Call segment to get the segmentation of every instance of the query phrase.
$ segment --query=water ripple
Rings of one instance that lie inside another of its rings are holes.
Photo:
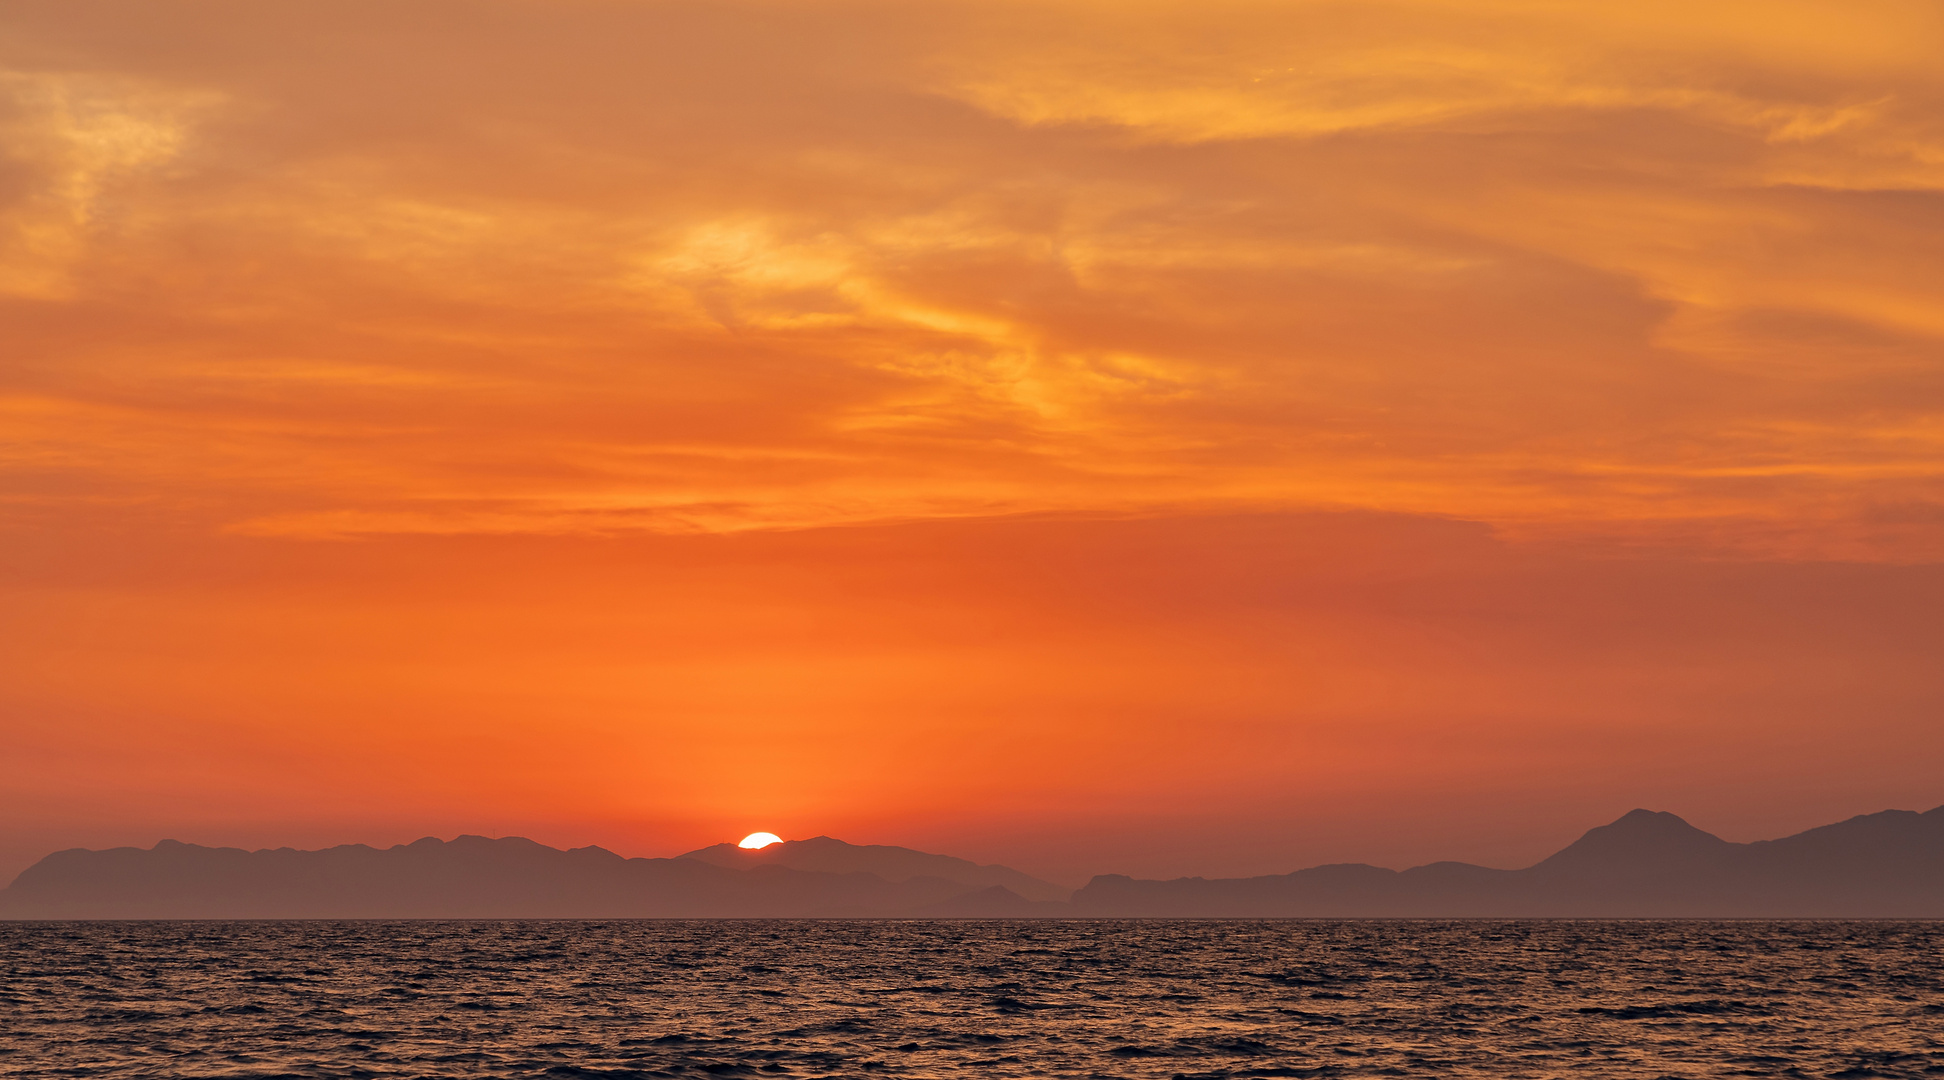
[[[1928,922],[1172,922],[623,921],[617,922],[316,922],[0,924],[0,1077],[270,1078],[517,1077],[605,1080],[650,1078],[884,1076],[1268,1078],[1434,1075],[1461,1077],[1944,1077],[1944,924]]]

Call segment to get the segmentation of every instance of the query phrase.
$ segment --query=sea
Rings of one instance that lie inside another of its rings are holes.
[[[656,1077],[1725,1077],[1944,1077],[1944,922],[1268,921],[533,921],[0,923],[0,1077],[226,1078],[504,1077],[615,1080]]]

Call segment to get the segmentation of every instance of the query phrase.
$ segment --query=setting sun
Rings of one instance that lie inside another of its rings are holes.
[[[747,836],[740,841],[738,845],[742,849],[759,850],[782,842],[782,838],[770,832],[757,832]]]

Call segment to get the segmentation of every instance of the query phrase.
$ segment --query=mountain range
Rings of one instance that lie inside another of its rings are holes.
[[[1095,916],[1192,917],[1944,917],[1944,806],[1925,813],[1893,810],[1858,817],[1777,840],[1733,844],[1694,827],[1674,814],[1636,809],[1610,824],[1592,829],[1573,844],[1531,867],[1507,871],[1454,862],[1435,863],[1398,872],[1361,864],[1326,865],[1285,874],[1241,879],[1138,880],[1118,875],[1097,876],[1071,899],[1075,909]]]
[[[1927,812],[1885,810],[1769,842],[1731,843],[1698,829],[1670,813],[1634,810],[1533,866],[1509,871],[1447,861],[1398,871],[1360,864],[1337,864],[1254,878],[1147,880],[1102,874],[1074,893],[1014,870],[897,847],[850,844],[825,836],[752,851],[721,843],[673,858],[626,858],[596,846],[561,850],[516,837],[427,838],[385,849],[352,844],[318,851],[212,848],[165,839],[149,849],[67,850],[46,856],[0,892],[0,919],[941,917],[1944,917],[1944,806]]]

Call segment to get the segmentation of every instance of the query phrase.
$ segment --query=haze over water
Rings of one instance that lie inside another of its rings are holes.
[[[1147,922],[439,922],[89,923],[0,925],[0,1076],[283,1077],[1061,1076],[1065,1077],[1474,1076],[1709,1076],[1930,1077],[1944,1071],[1944,926],[1934,922]]]

